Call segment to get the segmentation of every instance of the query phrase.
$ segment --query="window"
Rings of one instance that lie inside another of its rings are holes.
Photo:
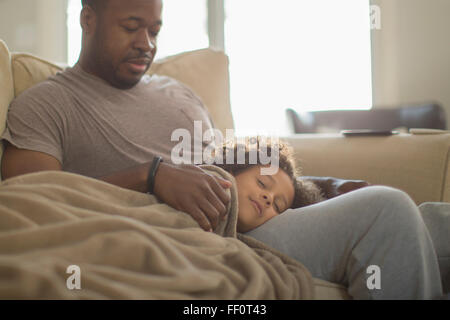
[[[207,27],[207,0],[164,0],[163,17],[163,27],[159,36],[157,58],[175,54],[186,51],[209,47]],[[67,24],[68,32],[68,61],[69,65],[73,65],[77,62],[81,47],[81,36],[82,34],[79,19],[81,8],[81,0],[69,0],[68,8],[67,12],[68,16]]]
[[[370,8],[369,1],[353,0],[274,0],[226,0],[225,48],[230,60],[231,102],[237,135],[264,134],[285,135],[289,133],[285,116],[285,108],[290,107],[299,111],[306,111],[330,109],[369,109],[372,105],[370,26]]]

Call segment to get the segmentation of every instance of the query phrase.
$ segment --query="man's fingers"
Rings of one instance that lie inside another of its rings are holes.
[[[213,207],[215,208],[219,215],[219,218],[223,219],[226,216],[227,212],[227,206],[224,205],[221,199],[219,199],[215,193],[211,190],[211,192],[207,193],[206,194],[206,198]]]
[[[230,181],[219,178],[216,178],[216,179],[223,188],[231,188],[232,186],[232,182]]]
[[[228,192],[224,189],[223,185],[227,185],[227,186],[231,187],[232,183],[230,181],[219,179],[221,178],[214,178],[210,186],[212,190],[218,197],[221,202],[226,206],[227,206],[230,200],[230,196]]]
[[[231,182],[207,173],[199,167],[191,165],[172,166],[167,179],[163,179],[158,175],[160,182],[159,187],[155,190],[155,194],[170,206],[179,208],[179,210],[186,212],[197,222],[202,229],[209,231],[217,227],[219,219],[225,216],[230,198],[229,192],[226,190],[232,186]]]
[[[203,230],[208,231],[212,231],[213,229],[211,224],[206,216],[202,211],[200,208],[197,207],[190,212],[190,213],[192,217],[193,217]]]
[[[208,201],[207,201],[205,197],[198,205],[201,210],[208,219],[212,229],[214,230],[217,228],[219,221],[220,216],[221,216],[218,210]]]

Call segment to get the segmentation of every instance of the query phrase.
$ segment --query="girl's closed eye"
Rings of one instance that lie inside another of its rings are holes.
[[[257,179],[258,184],[263,188],[265,187],[265,184],[259,179]]]

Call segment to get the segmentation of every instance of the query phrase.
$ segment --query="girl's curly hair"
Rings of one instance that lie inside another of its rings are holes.
[[[222,163],[215,161],[213,164],[221,168],[235,176],[241,172],[256,165],[264,165],[260,156],[262,152],[265,157],[272,158],[272,155],[275,151],[274,158],[278,160],[279,168],[285,172],[291,179],[294,186],[295,195],[291,208],[297,208],[307,206],[325,200],[320,190],[313,182],[300,179],[301,171],[300,167],[297,167],[292,147],[288,143],[277,139],[273,140],[269,138],[259,137],[249,137],[224,143],[220,148],[216,149],[216,152],[222,152]],[[243,154],[245,159],[244,163],[239,163],[238,158],[239,154]],[[231,155],[233,155],[233,161],[230,161]],[[250,157],[253,152],[253,158]],[[256,156],[256,164],[254,162]]]

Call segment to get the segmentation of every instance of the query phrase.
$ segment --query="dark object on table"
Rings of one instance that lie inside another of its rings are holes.
[[[447,123],[445,111],[439,104],[433,103],[410,106],[403,106],[395,108],[374,108],[370,110],[346,110],[318,111],[299,113],[292,109],[286,109],[288,118],[295,133],[317,133],[326,130],[326,132],[340,132],[341,130],[364,129],[388,131],[399,128],[421,128],[447,130]]]
[[[369,136],[389,136],[394,135],[400,133],[398,131],[388,130],[384,130],[364,129],[352,129],[350,130],[342,130],[341,133],[342,134],[347,137]]]

